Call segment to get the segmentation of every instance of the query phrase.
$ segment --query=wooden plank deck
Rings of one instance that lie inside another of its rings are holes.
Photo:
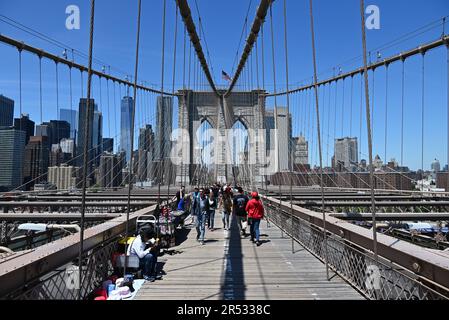
[[[336,275],[327,282],[324,264],[317,259],[299,245],[295,244],[295,254],[291,253],[291,239],[282,237],[280,229],[272,224],[268,228],[265,220],[261,224],[261,231],[263,244],[259,247],[250,242],[248,238],[243,238],[239,235],[237,222],[233,220],[231,224],[231,230],[227,232],[222,229],[221,216],[217,214],[215,224],[216,230],[212,232],[206,230],[206,242],[204,246],[196,241],[196,231],[194,227],[187,227],[184,231],[184,241],[170,250],[172,254],[164,254],[158,261],[164,263],[163,269],[166,273],[163,280],[145,283],[136,295],[135,300],[205,300],[209,299],[220,300],[237,300],[316,299],[364,299],[357,291]]]

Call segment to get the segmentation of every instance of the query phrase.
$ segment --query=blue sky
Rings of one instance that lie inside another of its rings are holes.
[[[318,71],[320,80],[330,76],[334,67],[347,71],[361,65],[359,0],[330,1],[314,0]],[[0,2],[0,13],[85,53],[88,49],[89,0],[46,0],[36,1],[16,0]],[[114,74],[124,77],[117,69],[133,75],[134,65],[137,0],[97,0],[94,56],[112,66]],[[197,0],[214,71],[214,77],[219,85],[226,85],[221,78],[221,69],[231,74],[249,0]],[[447,163],[447,79],[446,48],[441,48],[426,54],[425,152],[424,167],[428,168],[435,157],[443,163]],[[448,0],[413,1],[405,0],[366,1],[366,5],[375,4],[381,9],[381,30],[367,30],[368,49],[373,50],[449,14]],[[287,0],[288,13],[289,73],[291,86],[310,82],[312,73],[308,0]],[[406,83],[404,163],[413,168],[421,168],[421,57],[414,57],[406,62]],[[160,88],[161,82],[161,58],[162,0],[143,0],[143,14],[142,18],[140,79]],[[390,66],[388,138],[387,158],[400,159],[400,94],[401,64]],[[23,57],[23,112],[28,112],[35,121],[39,122],[39,87],[38,58],[24,52]],[[0,48],[0,93],[16,100],[15,115],[19,115],[18,55],[16,50],[2,44]],[[381,68],[375,72],[374,151],[384,158],[385,71]],[[278,91],[285,87],[282,0],[276,0],[273,8]],[[55,65],[43,60],[43,89],[44,121],[56,118]],[[175,12],[175,0],[167,0],[167,14],[165,88],[171,90],[173,63]],[[352,117],[344,119],[344,126],[337,120],[336,135],[349,135],[349,121],[353,122],[353,135],[359,135],[360,100],[360,82],[357,76],[354,81]],[[439,26],[382,51],[382,58],[436,39],[441,35],[443,29]],[[0,21],[0,33],[26,42],[61,56],[63,50]],[[109,113],[107,106],[106,82],[102,81],[101,107],[105,121],[104,129],[105,135],[117,133],[118,111],[114,109],[111,86]],[[294,120],[294,133],[298,134],[304,124],[305,109],[301,106],[306,96],[299,94],[291,97],[291,107]],[[66,7],[72,4],[79,5],[81,12],[81,29],[69,31],[65,27]],[[60,108],[69,108],[68,69],[60,65],[59,80]],[[330,127],[328,136],[326,126],[329,116],[329,91],[327,87],[319,92],[324,99],[322,118],[324,122],[324,148],[332,143],[334,129]],[[266,90],[272,91],[271,41],[265,24],[265,62]],[[156,97],[147,95],[142,97],[143,106],[138,107],[138,123],[153,117]],[[349,113],[350,97],[350,79],[345,84],[345,100],[343,101],[342,83],[338,82],[337,105],[337,119],[341,118],[342,107]],[[179,20],[176,88],[182,86],[183,38],[183,27]],[[79,72],[73,72],[73,99],[75,108],[81,94]],[[306,134],[311,145],[311,156],[316,163],[316,135]],[[100,102],[99,78],[93,78],[93,98]],[[366,130],[363,125],[362,157],[366,158]],[[252,23],[258,1],[252,0],[249,18]],[[196,22],[197,16],[194,0],[189,2]],[[334,105],[335,89],[333,85],[330,105]],[[85,64],[86,60],[76,56],[76,61]],[[285,99],[279,99],[278,104],[285,104]],[[151,110],[144,109],[143,105],[149,105]],[[118,101],[119,90],[117,86],[116,96]],[[96,68],[101,68],[102,64],[96,64]]]

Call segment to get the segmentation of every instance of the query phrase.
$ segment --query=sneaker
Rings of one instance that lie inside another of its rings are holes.
[[[257,246],[260,246],[261,244],[260,240],[259,242],[258,240],[256,243]]]
[[[146,281],[153,282],[155,281],[155,277],[149,276],[144,276],[144,278]]]
[[[201,245],[205,245],[205,242],[203,241],[201,241]]]
[[[252,239],[251,237],[250,242],[254,243],[255,241],[253,237]]]
[[[163,276],[160,274],[159,274],[155,276],[155,279],[158,280],[162,280]]]

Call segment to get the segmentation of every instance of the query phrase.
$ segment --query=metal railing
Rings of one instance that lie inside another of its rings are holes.
[[[380,257],[377,262],[371,252],[344,239],[333,233],[327,233],[327,243],[324,238],[323,229],[299,217],[290,215],[291,213],[275,204],[266,201],[267,218],[290,236],[298,243],[320,260],[325,261],[326,253],[329,267],[336,273],[368,299],[379,300],[437,300],[449,298],[449,291],[433,283],[433,288],[423,283],[425,279],[402,267]],[[326,242],[328,247],[324,247]]]
[[[113,273],[112,254],[117,251],[118,242],[118,238],[106,244],[103,244],[96,248],[87,252],[83,260],[81,271],[83,281],[80,289],[76,287],[78,284],[77,275],[72,274],[79,268],[76,264],[71,263],[61,267],[56,270],[32,283],[28,284],[25,288],[17,290],[6,297],[6,299],[27,300],[79,300],[79,289],[83,300],[97,288],[101,286],[102,282]]]

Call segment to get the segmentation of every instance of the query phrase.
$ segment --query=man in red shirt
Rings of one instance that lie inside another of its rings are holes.
[[[246,210],[248,214],[248,217],[251,221],[250,229],[251,235],[251,242],[256,241],[257,246],[261,246],[260,239],[260,228],[259,230],[261,220],[264,216],[264,209],[261,201],[259,196],[257,192],[252,192],[251,195],[252,199],[247,203]]]

